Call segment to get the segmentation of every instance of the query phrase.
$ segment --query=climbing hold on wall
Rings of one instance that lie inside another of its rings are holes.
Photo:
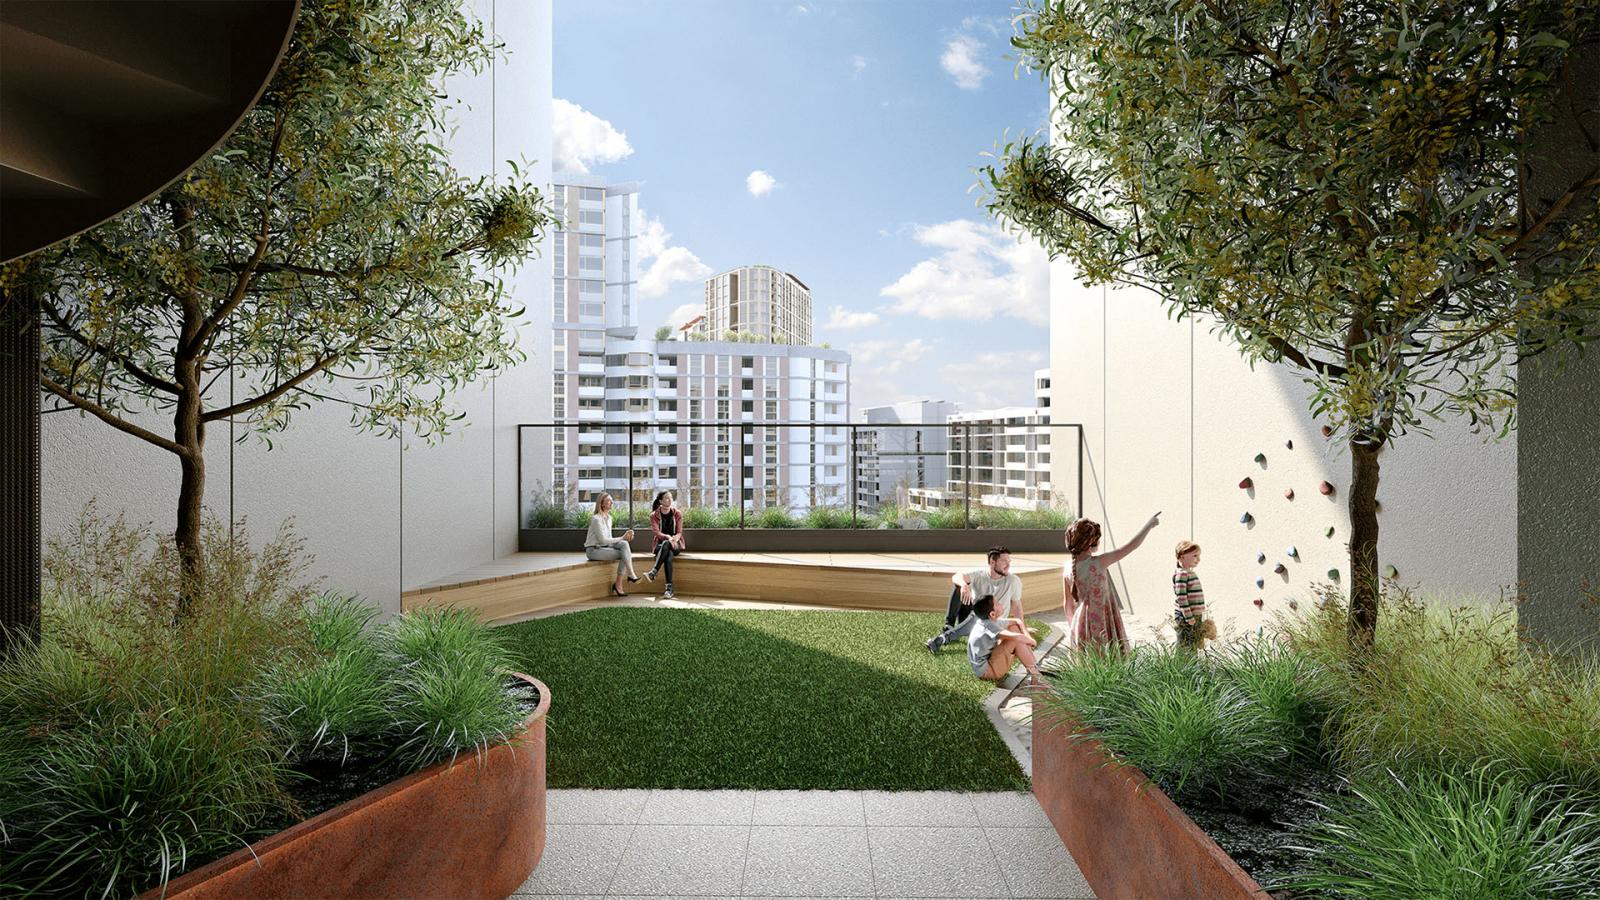
[[[1329,481],[1322,481],[1319,487],[1320,493],[1326,496],[1332,496],[1335,492],[1335,488]]]
[[[1253,520],[1253,516],[1248,512],[1244,512],[1241,516],[1239,520],[1241,524],[1250,524]]]
[[[1255,581],[1256,585],[1258,589],[1264,587],[1265,582],[1263,578],[1258,577]]]
[[[1285,445],[1286,449],[1293,450],[1293,443],[1292,439],[1290,440],[1286,440]]]
[[[1335,530],[1334,526],[1329,526],[1324,529],[1324,533],[1325,537],[1330,538],[1334,536]]]
[[[1290,545],[1286,551],[1286,555],[1292,558],[1298,559],[1299,555],[1296,545]]]
[[[1275,565],[1273,572],[1281,575],[1287,573],[1287,569],[1285,565],[1281,563]]]
[[[1258,464],[1265,464],[1266,460],[1266,457],[1264,453],[1258,453],[1254,456],[1254,461]]]
[[[1285,498],[1292,501],[1295,495],[1294,489],[1290,488],[1285,490],[1284,494]]]
[[[1257,597],[1253,602],[1254,605],[1259,608],[1263,607],[1264,603],[1262,598]]]
[[[1266,557],[1264,551],[1258,551],[1257,560],[1257,564],[1264,564]]]
[[[1398,577],[1398,570],[1392,565],[1386,565],[1384,569],[1384,577],[1391,580]]]
[[[1333,430],[1330,426],[1324,425],[1321,428],[1321,433],[1323,437],[1328,438],[1332,436]]]
[[[1253,481],[1251,477],[1246,477],[1239,482],[1239,488],[1247,490],[1253,487]]]
[[[1297,600],[1291,598],[1287,601],[1287,605],[1292,609],[1297,609],[1298,605]]]
[[[1333,581],[1338,581],[1340,578],[1340,571],[1337,569],[1330,569],[1327,573],[1328,578]]]
[[[1383,508],[1381,501],[1375,500],[1374,503],[1374,508],[1376,512],[1382,512]]]

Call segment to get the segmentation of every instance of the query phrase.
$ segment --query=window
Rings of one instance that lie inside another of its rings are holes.
[[[677,412],[678,408],[678,401],[674,400],[668,400],[665,399],[658,401],[660,412]]]
[[[731,358],[727,356],[717,356],[715,374],[725,376],[730,374]]]
[[[604,410],[611,412],[619,412],[624,410],[626,401],[619,399],[614,400],[609,400],[605,401]]]
[[[764,418],[774,421],[778,419],[778,403],[774,400],[765,401]]]
[[[658,356],[658,365],[665,367],[675,368],[679,364],[676,356],[667,355]]]
[[[725,398],[730,396],[730,385],[725,381],[719,381],[716,386],[716,396],[720,398]]]
[[[660,468],[660,478],[663,480],[671,480],[675,481],[677,478],[677,466],[671,466]]]
[[[604,198],[604,188],[581,187],[579,191],[579,198],[581,202],[603,202]]]
[[[599,257],[583,256],[579,258],[579,267],[581,271],[588,272],[602,272],[604,268],[604,260]]]
[[[563,234],[557,233],[554,237],[553,259],[554,263],[554,275],[558,278],[565,277],[565,243]]]
[[[603,403],[601,398],[579,398],[577,406],[580,411],[585,410],[600,410],[604,408]]]
[[[606,379],[602,376],[598,375],[579,375],[577,379],[579,388],[588,387],[604,387]]]
[[[580,468],[578,471],[578,476],[580,480],[598,480],[604,478],[604,470],[600,468]]]
[[[741,382],[741,390],[750,391],[754,389],[754,383],[752,378],[744,378]]]
[[[604,215],[603,211],[597,211],[584,210],[579,212],[579,227],[584,230],[602,230],[604,225]]]
[[[741,358],[741,369],[753,369],[753,357],[746,356]]]
[[[753,414],[754,410],[754,401],[750,400],[743,400],[741,406],[741,413]]]
[[[603,235],[578,234],[579,241],[578,245],[581,250],[593,250],[603,252],[605,241]],[[558,235],[558,240],[562,237]]]
[[[648,389],[651,385],[651,378],[647,375],[631,375],[627,376],[626,385],[628,389]]]
[[[599,321],[604,319],[604,304],[600,302],[590,302],[586,301],[579,304],[579,317],[580,321]]]
[[[580,444],[578,448],[578,452],[580,456],[597,456],[603,454],[603,444]]]

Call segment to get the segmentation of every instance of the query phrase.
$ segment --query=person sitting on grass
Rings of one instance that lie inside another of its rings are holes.
[[[1014,661],[1020,660],[1028,674],[1031,685],[1042,685],[1037,659],[1033,651],[1037,643],[1021,618],[1004,618],[999,615],[1000,607],[993,595],[985,595],[975,603],[972,617],[976,624],[968,639],[968,657],[974,673],[979,678],[998,683],[1006,678]]]
[[[674,493],[668,489],[660,492],[653,502],[650,520],[654,543],[655,563],[645,574],[645,578],[653,582],[658,570],[664,572],[666,581],[663,599],[674,598],[673,575],[673,558],[684,551],[685,545],[682,513],[674,505]]]
[[[987,567],[954,574],[951,579],[953,588],[949,601],[943,631],[924,643],[930,652],[938,653],[944,645],[956,639],[968,637],[974,623],[969,619],[974,607],[974,596],[993,595],[1001,610],[1002,619],[1023,615],[1021,600],[1022,588],[1019,576],[1010,573],[1011,554],[1004,546],[994,546],[987,551]]]

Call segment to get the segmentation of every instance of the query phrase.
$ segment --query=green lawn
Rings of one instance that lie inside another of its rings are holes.
[[[555,788],[666,788],[1026,790],[1028,781],[987,719],[981,703],[993,687],[972,675],[961,643],[934,657],[921,644],[942,622],[937,614],[907,613],[612,608],[563,615],[497,628],[522,670],[546,682],[554,694],[548,729],[548,786]]]

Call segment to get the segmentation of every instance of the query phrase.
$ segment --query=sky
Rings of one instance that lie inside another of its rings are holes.
[[[1017,71],[1011,47],[1013,4],[970,0],[557,0],[554,11],[556,171],[587,171],[617,181],[637,181],[645,223],[641,244],[640,323],[643,331],[683,321],[702,310],[704,278],[738,265],[767,264],[791,272],[812,289],[816,341],[852,352],[852,409],[913,399],[954,400],[965,410],[1032,403],[1032,371],[1047,364],[1048,266],[1043,250],[1000,229],[981,208],[975,171],[1007,136],[1036,133],[1046,123],[1047,93],[1037,74]]]

